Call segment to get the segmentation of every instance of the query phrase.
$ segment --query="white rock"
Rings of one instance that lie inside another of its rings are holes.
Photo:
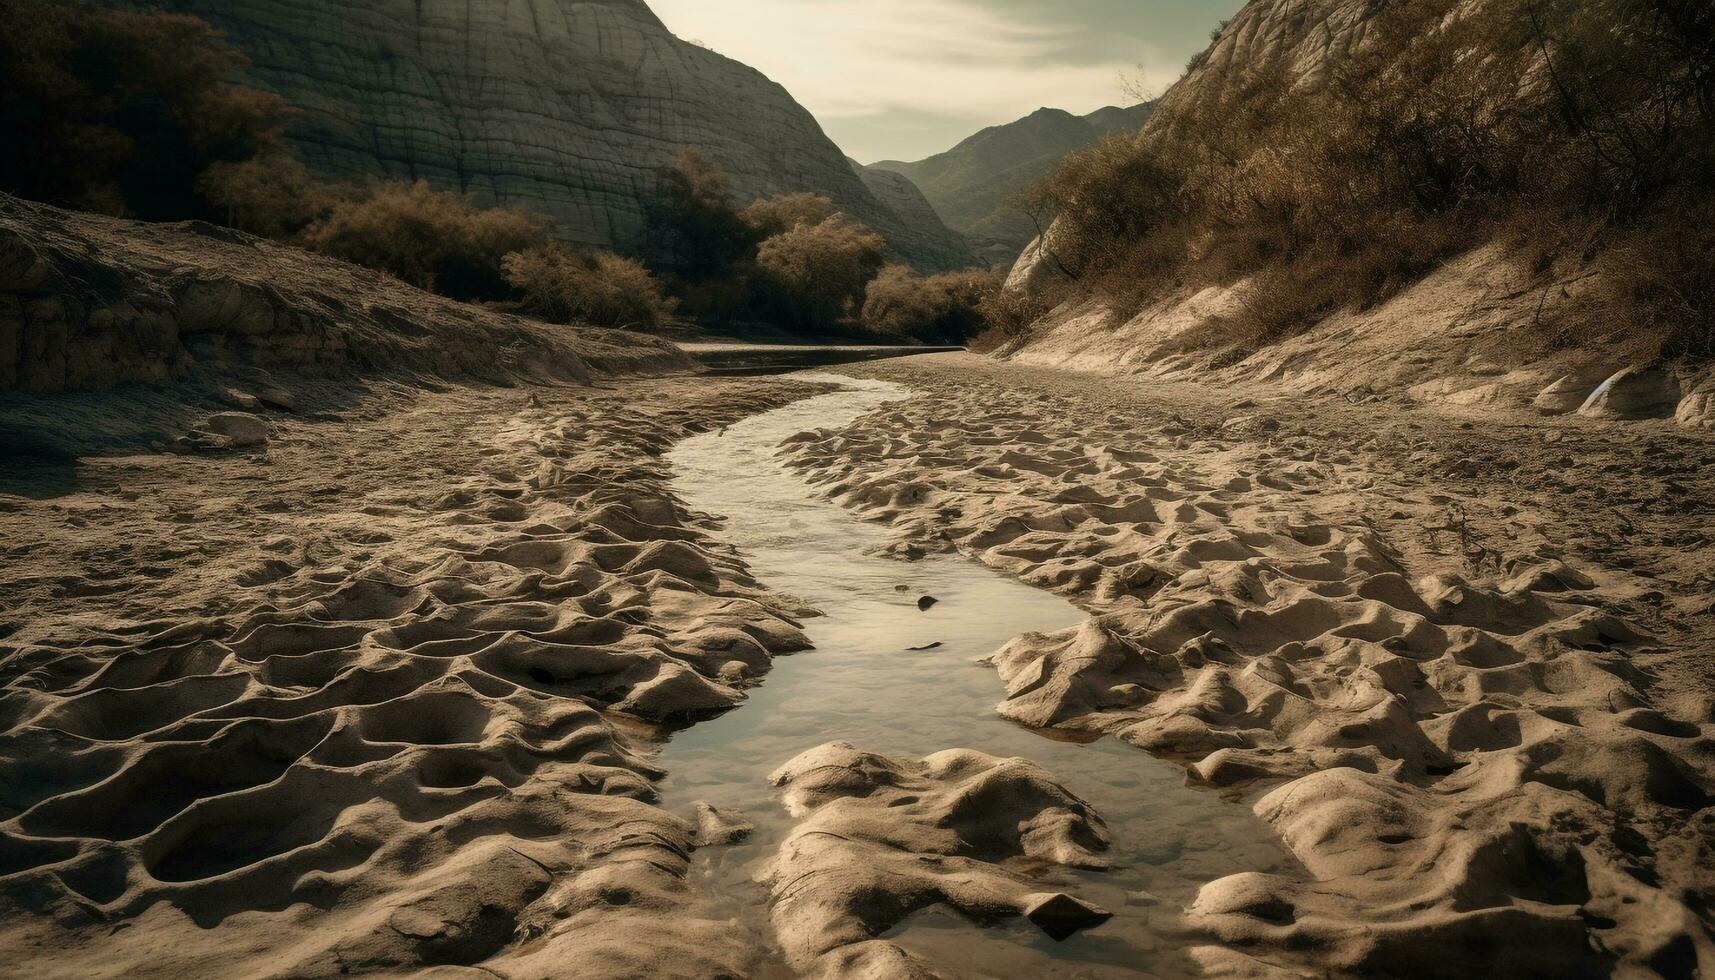
[[[1531,403],[1539,413],[1546,415],[1561,415],[1575,412],[1581,408],[1603,379],[1583,374],[1567,374],[1543,389]]]
[[[1606,380],[1592,393],[1579,410],[1579,414],[1589,417],[1624,420],[1668,417],[1673,415],[1680,399],[1680,388],[1672,374],[1660,365],[1639,365],[1624,369]]]

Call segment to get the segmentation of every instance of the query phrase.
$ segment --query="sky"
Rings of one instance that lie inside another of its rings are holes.
[[[1191,56],[1208,44],[1210,31],[1242,5],[1242,0],[650,0],[650,5],[674,33],[757,68],[787,88],[848,154],[867,164],[886,158],[913,161],[943,151],[981,128],[1018,119],[1046,105],[1083,114],[1103,106],[1136,102],[1135,92],[1158,94],[1177,78]]]

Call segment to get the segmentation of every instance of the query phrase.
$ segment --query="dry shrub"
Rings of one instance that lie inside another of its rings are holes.
[[[969,270],[922,277],[905,265],[888,265],[867,285],[862,312],[863,325],[876,334],[940,344],[962,344],[988,327],[983,311],[992,296],[1000,291],[1004,276],[999,271]]]
[[[1251,63],[1205,79],[1196,100],[1186,97],[1162,109],[1141,138],[1118,137],[1068,159],[1026,202],[1041,220],[1053,216],[1052,259],[1085,287],[1143,304],[1171,289],[1256,278],[1252,335],[1259,344],[1285,336],[1337,308],[1373,305],[1510,221],[1547,229],[1580,227],[1561,247],[1537,248],[1542,273],[1564,279],[1600,269],[1615,278],[1613,318],[1660,324],[1671,333],[1668,348],[1688,352],[1713,346],[1707,251],[1698,232],[1715,201],[1715,7],[1706,0],[1395,0],[1375,6],[1360,49],[1333,66],[1324,84],[1308,89],[1281,63]],[[1599,261],[1603,251],[1623,246],[1650,260]]]
[[[0,183],[7,191],[57,204],[161,221],[207,216],[194,182],[212,163],[245,160],[277,142],[288,107],[278,96],[232,84],[233,75],[248,62],[207,23],[193,16],[149,11],[135,12],[44,0],[0,0]]]
[[[226,225],[266,237],[288,240],[325,215],[341,196],[340,190],[312,176],[298,159],[282,151],[275,151],[239,162],[217,162],[209,167],[197,181],[197,190]]]
[[[682,150],[674,166],[662,172],[658,192],[646,210],[647,250],[663,270],[689,283],[728,275],[735,264],[745,261],[753,252],[760,238],[735,207],[727,176],[695,150]]]
[[[513,253],[503,259],[505,280],[521,294],[525,311],[557,323],[582,323],[629,329],[658,328],[673,309],[655,278],[641,263],[606,252],[580,254],[558,243]]]
[[[882,237],[842,213],[814,225],[800,225],[765,240],[757,249],[756,264],[766,291],[760,302],[787,322],[802,329],[832,328],[853,313],[862,299],[866,285],[881,270],[886,244]]]
[[[740,217],[762,240],[804,225],[817,225],[838,213],[830,198],[812,193],[794,193],[758,200],[740,213]]]
[[[312,249],[351,262],[390,273],[415,286],[462,300],[499,299],[508,294],[501,261],[509,254],[547,245],[550,237],[541,220],[520,211],[478,208],[462,195],[433,191],[424,180],[413,183],[377,183],[362,197],[337,202],[302,233],[303,242]]]

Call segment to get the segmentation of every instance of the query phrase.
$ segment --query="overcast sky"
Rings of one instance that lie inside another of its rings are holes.
[[[1128,103],[1127,87],[1159,92],[1178,77],[1190,56],[1206,46],[1211,29],[1242,6],[1242,0],[650,0],[650,5],[675,33],[753,66],[780,83],[817,116],[827,133],[852,156],[866,163],[888,158],[914,160],[942,151],[984,126],[1012,121],[1046,105],[1082,113],[1107,105]]]

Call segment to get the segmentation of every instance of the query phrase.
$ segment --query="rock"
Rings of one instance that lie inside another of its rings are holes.
[[[257,398],[265,406],[283,411],[294,413],[298,411],[298,400],[295,394],[285,389],[277,387],[269,387],[261,390],[257,393]]]
[[[738,815],[722,810],[704,801],[697,801],[695,805],[698,827],[696,842],[699,847],[705,847],[732,844],[743,840],[753,832],[755,826]]]
[[[1715,429],[1715,387],[1703,390],[1695,391],[1685,397],[1679,404],[1675,413],[1676,420],[1679,424],[1695,428]]]
[[[1062,941],[1079,931],[1100,925],[1112,917],[1111,913],[1062,893],[1031,895],[1024,911],[1025,916],[1056,941]]]
[[[1546,415],[1562,415],[1577,411],[1588,399],[1602,379],[1581,374],[1567,374],[1543,389],[1533,400],[1532,405],[1539,413]]]
[[[938,599],[932,596],[925,595],[919,598],[917,602],[917,606],[920,611],[927,611],[939,603]]]
[[[1673,415],[1680,399],[1680,388],[1672,373],[1658,365],[1640,365],[1627,368],[1609,378],[1596,388],[1578,411],[1581,415],[1597,418],[1628,420],[1668,417]]]
[[[52,274],[51,266],[29,240],[14,230],[0,228],[0,293],[17,292],[33,292],[46,286]]]
[[[201,276],[178,283],[173,289],[177,318],[182,334],[217,333],[253,336],[267,334],[274,330],[276,314],[273,304],[263,289],[230,277]]]
[[[229,412],[211,416],[202,425],[203,431],[226,437],[234,447],[245,447],[267,445],[272,433],[266,422],[253,415],[237,412]]]
[[[183,454],[227,452],[235,448],[233,440],[226,436],[208,432],[195,431],[176,438],[167,445],[167,451]]]
[[[228,387],[217,390],[215,394],[216,399],[225,404],[235,408],[252,411],[262,406],[260,399],[249,393],[235,388]]]
[[[778,193],[814,191],[884,235],[899,255],[929,271],[971,264],[969,248],[926,209],[904,217],[876,198],[810,113],[758,71],[673,35],[642,0],[534,0],[530,3],[471,3],[467,0],[178,0],[171,9],[204,17],[251,59],[246,81],[284,96],[300,113],[289,121],[287,138],[313,171],[334,179],[406,178],[544,215],[566,241],[630,251],[661,247],[646,237],[645,208],[682,147],[696,147],[728,175],[739,203]],[[105,0],[113,6],[132,6],[131,0]]]

